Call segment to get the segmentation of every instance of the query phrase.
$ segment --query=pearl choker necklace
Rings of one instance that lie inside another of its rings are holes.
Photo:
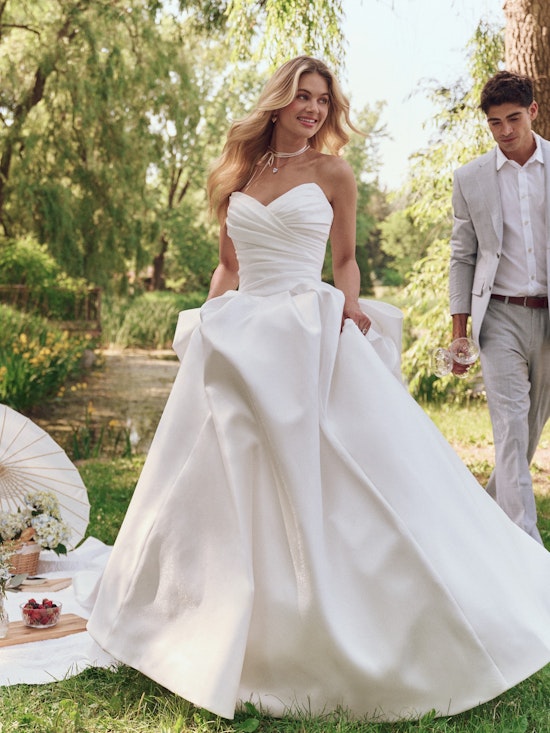
[[[271,167],[274,175],[280,170],[274,163],[276,158],[286,159],[296,157],[306,152],[310,147],[309,143],[306,143],[306,145],[298,151],[289,153],[283,152],[279,152],[270,146],[268,148],[268,152],[267,167]]]

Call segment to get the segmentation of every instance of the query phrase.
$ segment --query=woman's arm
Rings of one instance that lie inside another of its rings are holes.
[[[370,319],[361,311],[358,301],[360,290],[360,274],[355,255],[356,243],[356,211],[357,189],[353,171],[347,163],[339,158],[333,158],[331,162],[331,203],[334,215],[330,236],[332,255],[334,284],[344,293],[345,299],[343,314],[343,319],[351,318],[362,331],[368,330],[370,326]]]
[[[239,270],[237,257],[233,243],[227,232],[226,226],[224,224],[220,231],[219,250],[219,263],[212,276],[207,300],[222,295],[227,291],[237,289],[239,282],[238,270]]]

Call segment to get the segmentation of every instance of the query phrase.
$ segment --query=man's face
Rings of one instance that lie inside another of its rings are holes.
[[[493,137],[506,157],[523,165],[535,150],[535,143],[532,133],[532,121],[536,118],[538,111],[538,104],[534,100],[528,108],[519,105],[515,103],[507,103],[490,107],[487,113],[487,120]]]

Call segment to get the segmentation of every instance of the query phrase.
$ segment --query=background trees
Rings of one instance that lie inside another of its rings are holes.
[[[6,0],[1,7],[1,74],[6,83],[0,93],[2,158],[0,171],[0,223],[7,237],[16,237],[31,231],[71,273],[106,287],[130,269],[140,270],[156,255],[172,211],[192,187],[202,157],[196,132],[201,119],[201,105],[208,94],[208,66],[197,72],[187,58],[194,52],[189,31],[190,22],[159,15],[158,3],[135,0],[131,4],[104,0],[37,0],[18,2]]]
[[[0,0],[0,248],[17,238],[41,256],[44,248],[67,274],[116,292],[169,288],[184,292],[205,289],[217,256],[216,226],[208,214],[204,191],[207,169],[218,154],[229,123],[249,108],[271,66],[304,50],[326,58],[336,67],[343,61],[342,0],[293,0],[292,4],[259,0]],[[506,0],[506,31],[481,24],[469,48],[468,76],[447,87],[435,86],[427,90],[439,104],[431,144],[412,158],[408,185],[392,202],[378,184],[377,142],[384,133],[380,125],[382,107],[358,111],[355,118],[367,138],[354,137],[345,153],[358,179],[357,249],[365,294],[375,283],[407,285],[404,296],[408,317],[406,372],[415,396],[433,397],[448,390],[450,385],[429,375],[429,350],[449,329],[446,278],[451,217],[450,198],[453,169],[492,144],[477,108],[480,87],[502,64],[534,76],[541,108],[536,130],[550,138],[550,5],[544,0]],[[324,272],[330,278],[330,253]]]
[[[269,61],[258,64],[259,55],[273,63],[305,47],[333,59],[341,59],[340,3],[330,0],[316,5],[300,0],[290,4],[199,0],[0,0],[0,210],[0,234],[11,240],[30,234],[61,263],[68,274],[112,290],[124,290],[138,281],[149,288],[204,289],[217,257],[217,238],[213,222],[209,219],[204,194],[207,169],[218,154],[228,125],[249,107],[269,70]],[[369,197],[363,192],[363,219]]]

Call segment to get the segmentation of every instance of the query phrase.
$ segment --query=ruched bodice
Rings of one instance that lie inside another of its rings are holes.
[[[374,323],[366,339],[350,319],[342,326],[343,293],[319,280],[333,212],[319,185],[306,182],[265,206],[243,192],[232,195],[226,224],[239,258],[240,287],[180,315],[174,345],[182,364],[108,564],[88,629],[104,649],[197,705],[229,718],[241,701],[252,700],[273,714],[324,714],[343,707],[356,717],[371,716],[379,720],[418,716],[433,710],[446,715],[472,707],[509,688],[550,661],[550,554],[511,522],[479,485],[401,383],[399,369],[401,314],[385,304],[362,303]]]
[[[227,228],[236,250],[239,263],[239,289],[243,292],[269,292],[275,290],[292,290],[296,283],[310,282],[319,284],[325,254],[326,244],[333,218],[332,208],[321,188],[315,183],[305,183],[293,188],[266,205],[245,193],[237,192],[231,195],[227,219]]]

